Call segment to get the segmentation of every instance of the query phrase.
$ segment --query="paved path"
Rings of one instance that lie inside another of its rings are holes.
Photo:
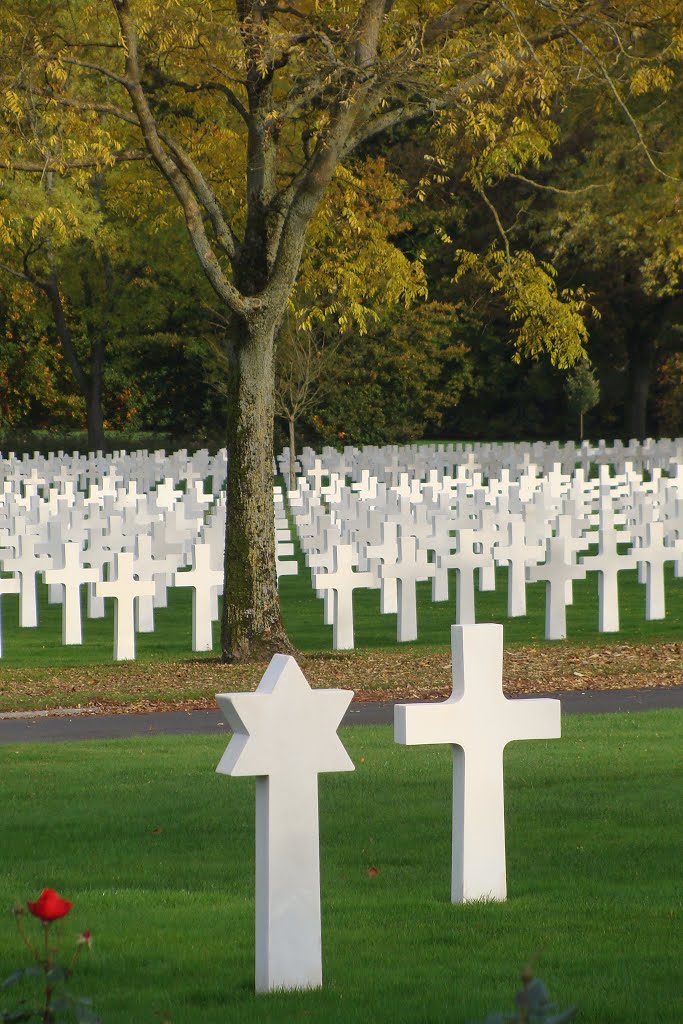
[[[126,738],[153,735],[175,735],[228,733],[228,728],[219,710],[199,710],[187,712],[178,711],[132,714],[89,715],[76,713],[0,716],[0,743],[41,742],[55,742],[72,740]],[[563,713],[582,713],[631,712],[661,708],[683,708],[683,687],[672,687],[581,692],[574,691],[544,695],[561,698]],[[342,725],[389,725],[393,723],[393,702],[353,702],[343,721]]]

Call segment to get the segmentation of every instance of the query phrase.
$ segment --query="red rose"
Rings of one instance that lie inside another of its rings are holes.
[[[45,888],[37,901],[33,902],[28,901],[27,906],[31,914],[39,918],[45,922],[50,922],[65,917],[70,911],[73,904],[59,896],[56,890]]]

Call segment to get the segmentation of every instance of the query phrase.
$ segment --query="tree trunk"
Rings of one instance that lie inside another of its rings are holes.
[[[629,359],[628,372],[628,390],[626,398],[625,421],[627,436],[644,440],[648,434],[647,411],[655,353],[655,339],[643,336],[643,329],[630,335],[628,346]]]
[[[49,278],[40,285],[49,299],[57,334],[63,353],[85,402],[89,450],[94,451],[103,449],[105,444],[104,421],[102,406],[102,390],[104,363],[104,342],[100,340],[91,342],[90,365],[90,373],[86,372],[80,362],[63,306],[56,273],[52,272]]]
[[[105,446],[105,435],[102,402],[105,344],[102,339],[90,340],[90,363],[89,386],[85,398],[86,402],[87,416],[88,444],[91,451],[103,450]]]
[[[290,489],[295,491],[296,485],[296,449],[295,426],[294,415],[288,415],[289,439],[290,461]]]
[[[226,583],[221,624],[222,660],[232,662],[292,649],[282,623],[276,575],[273,484],[274,327],[236,321],[229,378],[227,508],[225,558]]]
[[[88,447],[89,451],[96,452],[104,449],[106,442],[104,424],[104,419],[101,401],[101,390],[91,387],[86,397],[86,407],[88,442]]]

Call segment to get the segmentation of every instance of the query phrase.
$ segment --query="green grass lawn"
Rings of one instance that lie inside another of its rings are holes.
[[[87,619],[85,587],[81,588],[82,605],[83,645],[65,646],[61,643],[62,631],[62,608],[60,604],[48,604],[48,586],[38,583],[39,623],[38,628],[20,628],[19,623],[19,598],[15,595],[7,595],[2,600],[2,657],[0,667],[29,667],[34,668],[72,666],[108,663],[113,662],[114,622],[114,603],[109,599],[105,600],[105,618]],[[192,652],[192,601],[190,588],[170,588],[168,592],[168,608],[155,610],[155,629],[153,633],[136,633],[136,658],[141,661],[162,659],[168,661],[201,656]],[[216,653],[219,649],[220,625],[214,622],[214,638]]]
[[[105,619],[83,619],[84,645],[64,647],[61,643],[61,605],[49,605],[46,586],[39,584],[39,626],[35,629],[19,629],[19,602],[16,594],[2,597],[2,654],[0,669],[17,667],[46,668],[111,663],[113,658],[113,603],[108,600]],[[620,600],[621,632],[601,635],[598,631],[597,573],[574,583],[574,602],[567,610],[568,643],[577,644],[603,644],[611,641],[650,642],[683,638],[683,579],[673,578],[673,563],[666,564],[666,619],[648,622],[645,618],[645,587],[638,583],[635,569],[620,573]],[[304,652],[332,650],[332,627],[323,625],[323,604],[311,587],[310,574],[301,561],[299,576],[280,579],[280,590],[285,627],[296,648]],[[504,623],[506,645],[544,643],[545,583],[527,585],[527,616],[507,619],[507,570],[499,567],[496,592],[476,592],[476,620]],[[136,635],[137,660],[177,660],[194,656],[191,649],[191,594],[188,588],[169,589],[169,608],[155,611],[155,633]],[[355,643],[357,648],[388,648],[396,644],[396,615],[381,615],[379,590],[357,590],[354,594]],[[418,583],[418,646],[450,646],[450,627],[455,617],[455,581],[451,570],[451,601],[435,604],[431,602],[431,583]],[[219,651],[219,624],[214,622],[214,653]]]
[[[512,1009],[520,969],[529,957],[537,956],[537,971],[559,1005],[580,1004],[582,1021],[604,1024],[672,1024],[680,1020],[680,773],[680,712],[660,711],[633,715],[579,716],[563,720],[563,740],[513,744],[505,755],[509,898],[506,904],[450,905],[450,752],[446,747],[404,748],[393,744],[390,728],[341,730],[357,771],[320,777],[324,982],[320,992],[255,997],[253,990],[254,781],[216,776],[214,769],[226,744],[223,737],[151,738],[122,741],[0,747],[3,812],[0,907],[35,898],[48,885],[74,901],[65,934],[92,928],[94,944],[71,986],[77,994],[91,995],[106,1024],[323,1021],[327,1024],[379,1021],[465,1022],[497,1009]],[[7,975],[24,960],[9,912],[0,922],[0,976]]]
[[[567,609],[567,639],[572,644],[603,644],[612,641],[655,642],[659,640],[681,640],[683,636],[683,579],[673,577],[673,563],[665,566],[666,619],[648,622],[645,618],[645,586],[638,583],[636,570],[622,571],[619,576],[620,632],[608,634],[598,632],[598,575],[592,572],[585,579],[573,582],[574,601]],[[507,568],[496,569],[496,590],[492,592],[475,592],[477,622],[499,622],[504,624],[506,645],[518,643],[545,643],[545,583],[527,584],[527,616],[507,618]],[[304,652],[332,648],[332,627],[323,625],[323,603],[311,588],[309,570],[301,567],[298,577],[283,577],[280,581],[280,591],[286,627],[296,646]],[[380,590],[359,590],[354,591],[354,639],[357,648],[390,647],[396,643],[397,615],[380,615]],[[450,645],[450,626],[455,620],[455,573],[450,570],[450,601],[441,603],[431,602],[431,582],[418,583],[418,646]]]

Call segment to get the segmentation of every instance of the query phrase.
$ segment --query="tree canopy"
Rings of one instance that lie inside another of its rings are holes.
[[[0,12],[1,86],[5,100],[0,126],[0,166],[14,183],[24,174],[36,176],[45,194],[28,233],[53,245],[87,235],[93,175],[138,167],[134,186],[118,192],[119,209],[133,216],[164,192],[174,197],[195,256],[222,317],[227,371],[228,519],[222,644],[225,658],[242,658],[258,645],[286,644],[279,611],[274,562],[271,480],[276,339],[292,302],[315,318],[339,301],[318,292],[333,278],[313,256],[319,215],[335,188],[356,194],[338,227],[351,230],[363,204],[356,182],[368,175],[374,193],[391,186],[367,155],[387,139],[419,128],[429,139],[426,167],[415,186],[420,197],[452,177],[477,195],[497,228],[498,240],[479,251],[458,246],[462,272],[474,272],[501,298],[515,326],[518,356],[546,353],[561,366],[584,355],[586,296],[578,283],[559,288],[554,266],[537,260],[529,247],[514,248],[491,190],[510,178],[530,180],[562,140],[563,114],[576,92],[592,92],[632,129],[632,145],[656,173],[673,178],[630,98],[671,90],[682,53],[681,4],[675,0],[460,0],[456,3],[398,0],[301,0],[239,0],[227,6],[214,0],[83,0],[77,10],[66,0],[8,0]],[[336,257],[346,316],[362,328],[371,291],[361,260],[347,262],[338,247]],[[0,229],[7,244],[27,233],[4,189],[0,196]],[[420,256],[413,254],[405,281],[418,284]]]

